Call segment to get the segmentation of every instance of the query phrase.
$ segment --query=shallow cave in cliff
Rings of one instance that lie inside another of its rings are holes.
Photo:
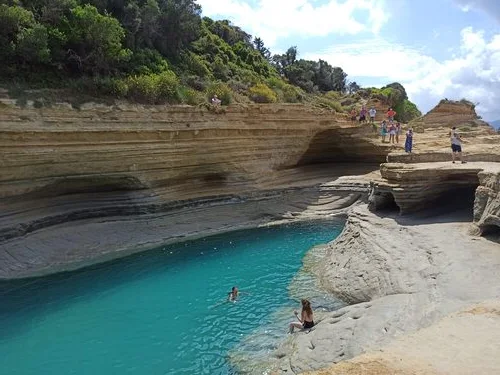
[[[378,192],[372,197],[371,208],[375,211],[383,213],[400,213],[400,208],[396,202],[393,194],[389,192]]]
[[[359,128],[350,128],[342,129],[331,129],[323,131],[315,135],[311,141],[308,148],[298,163],[298,165],[307,165],[346,162],[379,163],[385,162],[387,152],[383,151],[361,137],[355,136],[356,132],[360,132]],[[363,129],[370,132],[370,130]]]
[[[491,240],[495,241],[500,242],[500,226],[496,225],[486,225],[481,227],[481,235]]]
[[[433,216],[438,216],[452,214],[457,216],[457,219],[461,219],[464,221],[472,221],[473,219],[474,202],[475,198],[475,192],[480,182],[475,183],[471,181],[471,184],[456,185],[445,190],[431,200],[422,203],[422,211],[430,214]]]

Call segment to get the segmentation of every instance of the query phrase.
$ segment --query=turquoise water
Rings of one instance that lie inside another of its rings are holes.
[[[241,352],[245,350],[266,351],[272,350],[277,335],[286,338],[286,326],[278,327],[274,317],[278,311],[298,309],[297,301],[292,299],[288,290],[290,282],[300,268],[303,256],[312,246],[332,240],[341,232],[341,222],[311,222],[234,232],[167,246],[124,259],[79,271],[42,278],[0,284],[0,372],[11,375],[123,374],[151,375],[158,374],[232,374],[240,372],[229,359],[229,352]],[[234,303],[224,301],[233,284],[245,293]],[[264,339],[248,345],[248,335],[261,328]],[[274,336],[266,341],[267,327],[274,328]],[[268,347],[261,346],[267,341]]]

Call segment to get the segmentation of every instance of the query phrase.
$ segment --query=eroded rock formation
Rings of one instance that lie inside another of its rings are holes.
[[[295,208],[303,206],[299,196],[311,204],[320,197],[318,186],[339,176],[366,172],[377,168],[375,163],[383,161],[390,148],[379,144],[371,129],[345,120],[344,116],[300,105],[236,105],[214,111],[186,106],[168,107],[117,106],[109,107],[88,104],[77,110],[64,106],[36,109],[1,106],[0,114],[0,277],[23,277],[76,268],[184,238],[255,225],[289,217]],[[347,207],[369,191],[366,184],[359,188],[350,183],[331,188],[335,208]],[[245,213],[238,219],[221,208],[217,218],[205,224],[209,209],[228,203],[255,201],[251,208],[237,206]],[[194,217],[181,219],[183,208],[192,208]],[[374,166],[340,163],[367,160]],[[280,195],[289,197],[293,203],[280,202]],[[326,162],[335,164],[326,168],[313,166]],[[275,205],[267,208],[263,202],[273,199]],[[307,187],[315,187],[311,193]]]

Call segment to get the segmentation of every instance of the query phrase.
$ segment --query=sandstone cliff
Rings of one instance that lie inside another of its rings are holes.
[[[299,105],[236,105],[217,110],[185,106],[163,107],[83,105],[79,111],[61,104],[51,108],[20,108],[5,104],[0,110],[0,277],[21,277],[74,268],[120,256],[181,238],[250,226],[286,217],[299,207],[306,211],[308,205],[322,199],[318,191],[302,191],[303,199],[293,189],[306,188],[330,181],[337,176],[367,171],[359,161],[373,170],[390,152],[389,145],[381,145],[370,127],[352,123],[332,112]],[[296,197],[273,208],[257,203],[247,209],[241,206],[242,214],[239,219],[222,209],[210,211],[219,218],[211,218],[208,207],[244,201],[278,199],[289,190]],[[345,191],[332,194],[333,207],[348,206],[359,199],[359,193],[351,194],[358,188],[366,195],[367,185],[357,188],[356,183],[332,189]],[[183,208],[192,208],[193,217],[181,220]],[[34,252],[29,243],[38,243]],[[197,211],[201,219],[195,220]]]
[[[376,143],[370,130],[348,122],[331,112],[316,110],[299,105],[267,105],[230,106],[219,113],[189,106],[165,107],[117,106],[111,107],[86,105],[80,111],[67,108],[22,109],[8,106],[0,108],[0,156],[0,197],[5,197],[36,192],[40,195],[54,195],[88,191],[119,190],[163,189],[164,193],[175,199],[181,199],[191,191],[191,197],[211,195],[241,190],[256,185],[263,179],[269,179],[274,171],[306,164],[321,162],[362,161],[380,162],[385,159],[389,148]]]

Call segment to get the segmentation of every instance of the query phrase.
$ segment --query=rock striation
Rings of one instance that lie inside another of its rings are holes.
[[[375,163],[384,160],[391,147],[379,144],[370,129],[350,122],[332,112],[299,105],[236,105],[214,110],[186,106],[152,107],[125,105],[107,106],[87,104],[77,110],[61,105],[49,108],[19,108],[4,104],[0,110],[0,278],[25,277],[72,269],[122,256],[168,242],[290,218],[291,212],[307,210],[296,190],[301,189],[305,202],[321,201],[321,184],[335,180],[335,176],[361,174],[375,170],[377,165],[366,164],[366,158]],[[367,184],[363,182],[361,188],[349,183],[331,189],[335,208],[348,207],[368,192]],[[229,214],[224,206],[238,203],[244,214]],[[210,207],[222,217],[207,224]],[[194,213],[181,219],[184,208]],[[287,196],[293,203],[282,202],[279,196]],[[261,205],[271,200],[275,206],[269,208]],[[331,167],[321,167],[321,163],[330,163]],[[365,164],[348,164],[362,160]]]
[[[42,196],[85,192],[156,189],[159,195],[175,191],[176,199],[189,192],[191,197],[216,195],[224,191],[237,191],[257,185],[276,171],[301,165],[323,162],[362,161],[383,162],[390,148],[376,143],[372,133],[369,129],[348,122],[331,112],[298,105],[236,105],[216,111],[186,106],[152,107],[121,105],[111,107],[88,104],[77,110],[61,107],[35,109],[4,106],[0,107],[0,198],[32,193]]]
[[[412,164],[386,163],[381,165],[381,179],[372,181],[369,208],[375,211],[380,211],[392,209],[404,214],[416,212],[431,208],[435,211],[451,211],[467,207],[473,214],[473,222],[481,234],[500,230],[500,163],[493,163],[475,162],[464,164],[438,163],[416,163]]]

